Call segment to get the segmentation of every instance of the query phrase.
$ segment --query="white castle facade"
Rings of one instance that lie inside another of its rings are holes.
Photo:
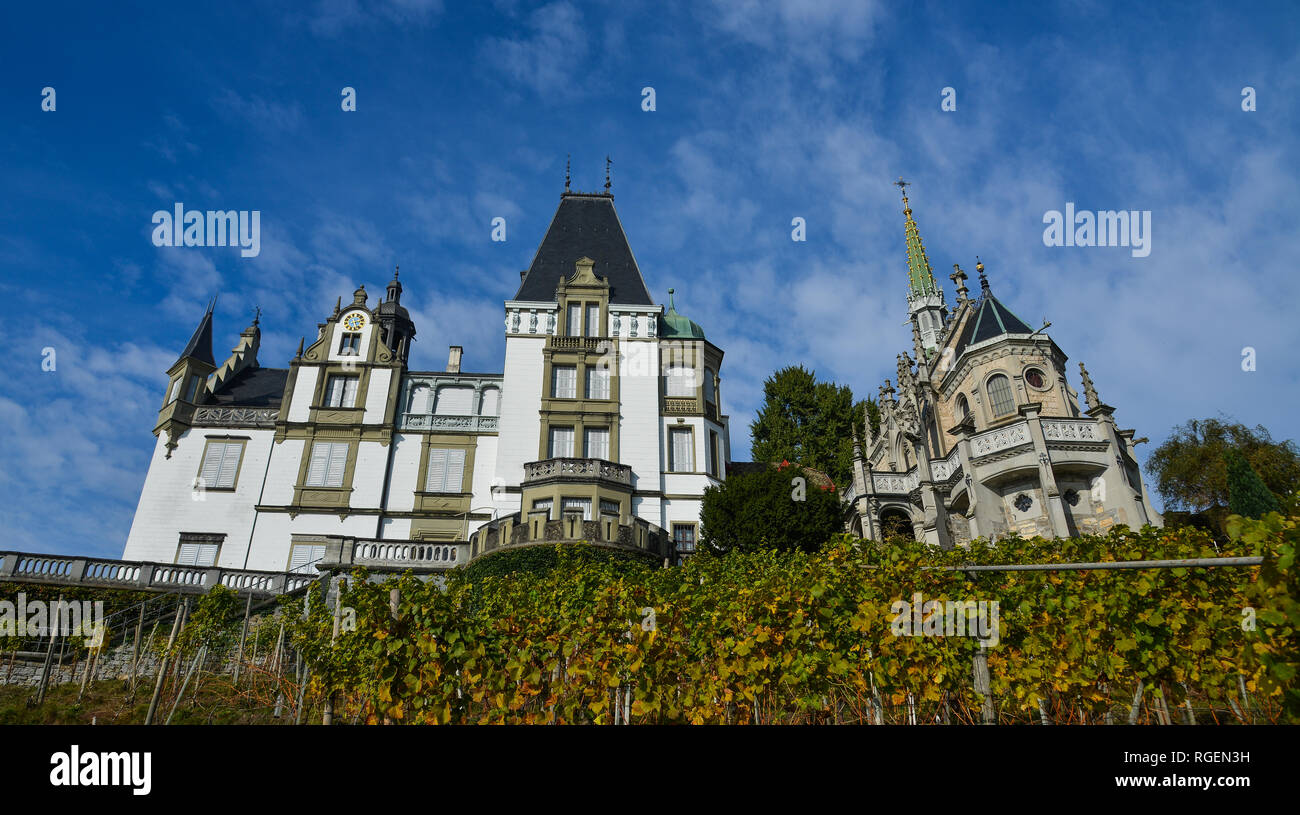
[[[396,275],[376,305],[362,287],[318,325],[314,340],[302,343],[287,369],[259,366],[260,320],[245,329],[229,358],[218,364],[212,353],[212,306],[171,370],[156,428],[157,441],[123,559],[272,571],[311,569],[332,541],[367,546],[371,552],[401,551],[451,566],[505,548],[573,540],[673,559],[695,550],[704,488],[723,482],[731,453],[727,418],[720,409],[722,351],[709,342],[697,324],[651,300],[609,195],[565,192],[516,296],[504,304],[505,360],[500,372],[474,373],[462,369],[463,350],[453,345],[443,371],[410,371],[406,365],[417,328],[400,302],[402,286]]]

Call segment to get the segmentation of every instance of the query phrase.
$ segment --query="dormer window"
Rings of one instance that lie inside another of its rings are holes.
[[[341,337],[339,349],[339,354],[343,356],[357,356],[360,352],[360,343],[361,335],[358,333],[343,333]]]

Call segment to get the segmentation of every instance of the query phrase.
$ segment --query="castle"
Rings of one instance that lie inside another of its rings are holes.
[[[994,296],[983,263],[976,263],[981,292],[971,299],[966,274],[956,263],[950,278],[956,286],[957,305],[951,311],[934,276],[902,180],[912,351],[897,356],[897,388],[887,379],[878,394],[879,427],[864,422],[867,438],[854,440],[853,480],[843,496],[851,508],[847,521],[850,532],[875,540],[897,532],[947,548],[979,538],[996,539],[1010,535],[1060,537],[1103,532],[1115,525],[1164,525],[1147,495],[1134,449],[1135,431],[1116,426],[1113,407],[1102,402],[1082,362],[1079,366],[1087,409],[1081,409],[1077,392],[1067,383],[1066,356],[1046,332],[1047,324],[1034,330]]]
[[[452,346],[444,371],[411,371],[406,364],[417,329],[401,300],[403,289],[397,271],[376,305],[362,286],[320,323],[311,342],[303,341],[287,369],[259,366],[260,319],[244,330],[230,356],[218,364],[212,353],[213,311],[211,305],[172,368],[154,432],[158,437],[123,559],[274,571],[315,569],[332,541],[401,561],[424,560],[448,566],[509,547],[578,540],[670,560],[695,551],[703,490],[723,481],[730,456],[728,419],[720,409],[722,351],[707,340],[698,324],[652,300],[609,194],[570,192],[567,188],[514,298],[504,303],[505,359],[500,372],[476,373],[462,369],[463,348]]]
[[[313,571],[329,551],[364,552],[371,562],[424,562],[443,568],[506,549],[577,540],[674,561],[695,551],[703,491],[724,481],[731,457],[728,418],[721,410],[721,352],[695,321],[652,301],[609,194],[571,192],[568,185],[514,298],[504,302],[505,356],[501,372],[462,371],[463,348],[452,345],[444,371],[409,371],[407,361],[416,333],[397,272],[375,306],[363,286],[334,308],[284,369],[259,366],[260,319],[244,330],[230,356],[218,365],[212,353],[212,305],[171,369],[156,427],[157,440],[123,559],[270,571]],[[954,265],[957,304],[950,310],[931,268],[903,186],[912,351],[897,355],[897,388],[887,379],[879,394],[880,424],[854,440],[853,480],[843,494],[848,531],[875,541],[898,532],[945,547],[1014,534],[1059,537],[1161,522],[1142,483],[1132,430],[1120,430],[1081,364],[1086,410],[1067,381],[1066,356],[1042,327],[1034,330],[995,297],[982,263],[977,264],[981,292],[972,299],[961,267]]]

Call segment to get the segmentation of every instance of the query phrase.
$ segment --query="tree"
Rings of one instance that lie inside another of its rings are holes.
[[[1300,484],[1300,449],[1291,441],[1275,442],[1263,425],[1252,428],[1228,420],[1211,418],[1190,421],[1175,427],[1169,439],[1154,450],[1146,466],[1167,509],[1211,515],[1220,527],[1230,504],[1228,469],[1224,456],[1229,449],[1237,450],[1287,512],[1296,512],[1296,491]]]
[[[754,462],[775,463],[790,461],[825,472],[842,488],[852,476],[852,437],[855,430],[860,437],[864,434],[863,417],[864,407],[871,415],[873,427],[879,427],[879,413],[873,400],[855,402],[851,389],[831,382],[818,382],[815,373],[800,366],[790,366],[777,371],[764,382],[764,404],[751,426],[751,455]]]
[[[752,472],[734,474],[719,486],[707,488],[703,496],[701,542],[713,552],[748,551],[764,548],[815,551],[835,534],[843,531],[843,508],[834,485],[819,478],[818,473],[787,463]]]
[[[1253,519],[1257,519],[1270,512],[1280,512],[1281,508],[1276,498],[1268,489],[1241,452],[1233,447],[1224,452],[1230,511],[1234,514]]]

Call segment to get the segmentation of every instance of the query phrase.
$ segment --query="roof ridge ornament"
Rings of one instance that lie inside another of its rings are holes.
[[[570,192],[571,178],[570,168],[571,164],[571,154],[566,154],[565,183],[565,187],[564,191],[566,194]]]
[[[976,256],[977,261],[976,268],[981,285],[981,296],[986,297],[991,296],[991,291],[987,277],[985,273],[984,266],[980,260],[979,256]]]
[[[605,180],[604,189],[606,195],[610,195],[611,184],[610,175],[610,167],[612,162],[609,156],[607,154],[605,161]]]

